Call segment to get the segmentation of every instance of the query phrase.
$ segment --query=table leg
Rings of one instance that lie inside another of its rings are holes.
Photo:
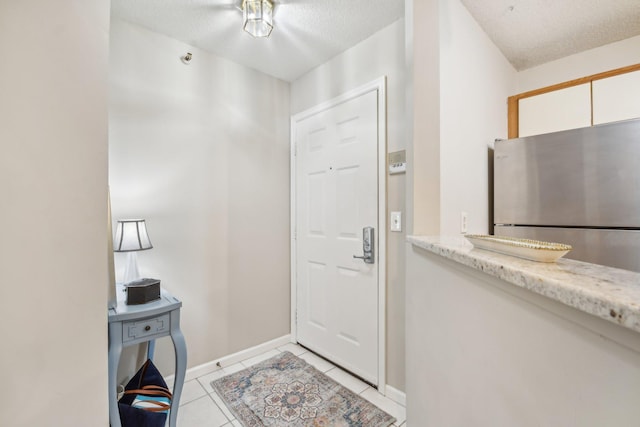
[[[149,340],[147,344],[147,358],[151,360],[153,360],[155,349],[155,340]]]
[[[175,310],[171,312],[171,337],[174,345],[175,355],[175,375],[173,391],[173,397],[171,405],[169,425],[171,427],[177,427],[177,414],[179,405],[179,401],[181,394],[186,374],[187,356],[186,345],[184,337],[180,329],[179,310]]]
[[[110,423],[111,427],[121,427],[121,422],[118,408],[117,393],[117,371],[122,349],[122,324],[119,322],[109,323],[108,331],[109,329],[108,370],[108,379],[109,415]]]

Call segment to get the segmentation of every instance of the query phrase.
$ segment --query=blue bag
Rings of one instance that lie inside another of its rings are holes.
[[[162,376],[149,358],[143,365],[125,387],[124,394],[118,403],[122,427],[164,427],[170,407],[172,396]]]

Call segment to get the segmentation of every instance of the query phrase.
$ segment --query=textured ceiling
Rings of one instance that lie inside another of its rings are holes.
[[[522,70],[589,49],[635,36],[640,35],[640,0],[461,0],[483,29],[517,70]]]
[[[275,0],[274,29],[269,39],[255,39],[241,30],[242,14],[238,7],[241,0],[111,0],[113,16],[163,34],[287,81],[291,81],[395,21],[404,15],[404,0]],[[640,0],[460,0],[484,30],[517,70],[522,70],[569,55],[631,37],[640,35]]]
[[[404,0],[275,0],[274,29],[269,39],[255,39],[242,30],[242,13],[238,8],[241,0],[112,0],[112,16],[133,23],[282,79],[291,81],[395,21],[404,16]]]

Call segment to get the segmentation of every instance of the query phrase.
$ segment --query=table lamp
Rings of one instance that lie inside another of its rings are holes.
[[[140,276],[137,263],[137,251],[147,250],[153,247],[147,233],[146,224],[144,219],[133,219],[129,220],[118,220],[114,241],[114,252],[127,252],[127,261],[123,281],[125,285],[136,280],[140,279]]]

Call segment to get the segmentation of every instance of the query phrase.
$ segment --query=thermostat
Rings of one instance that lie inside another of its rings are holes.
[[[400,151],[394,152],[388,154],[389,174],[397,174],[406,172],[406,153],[405,149]]]

